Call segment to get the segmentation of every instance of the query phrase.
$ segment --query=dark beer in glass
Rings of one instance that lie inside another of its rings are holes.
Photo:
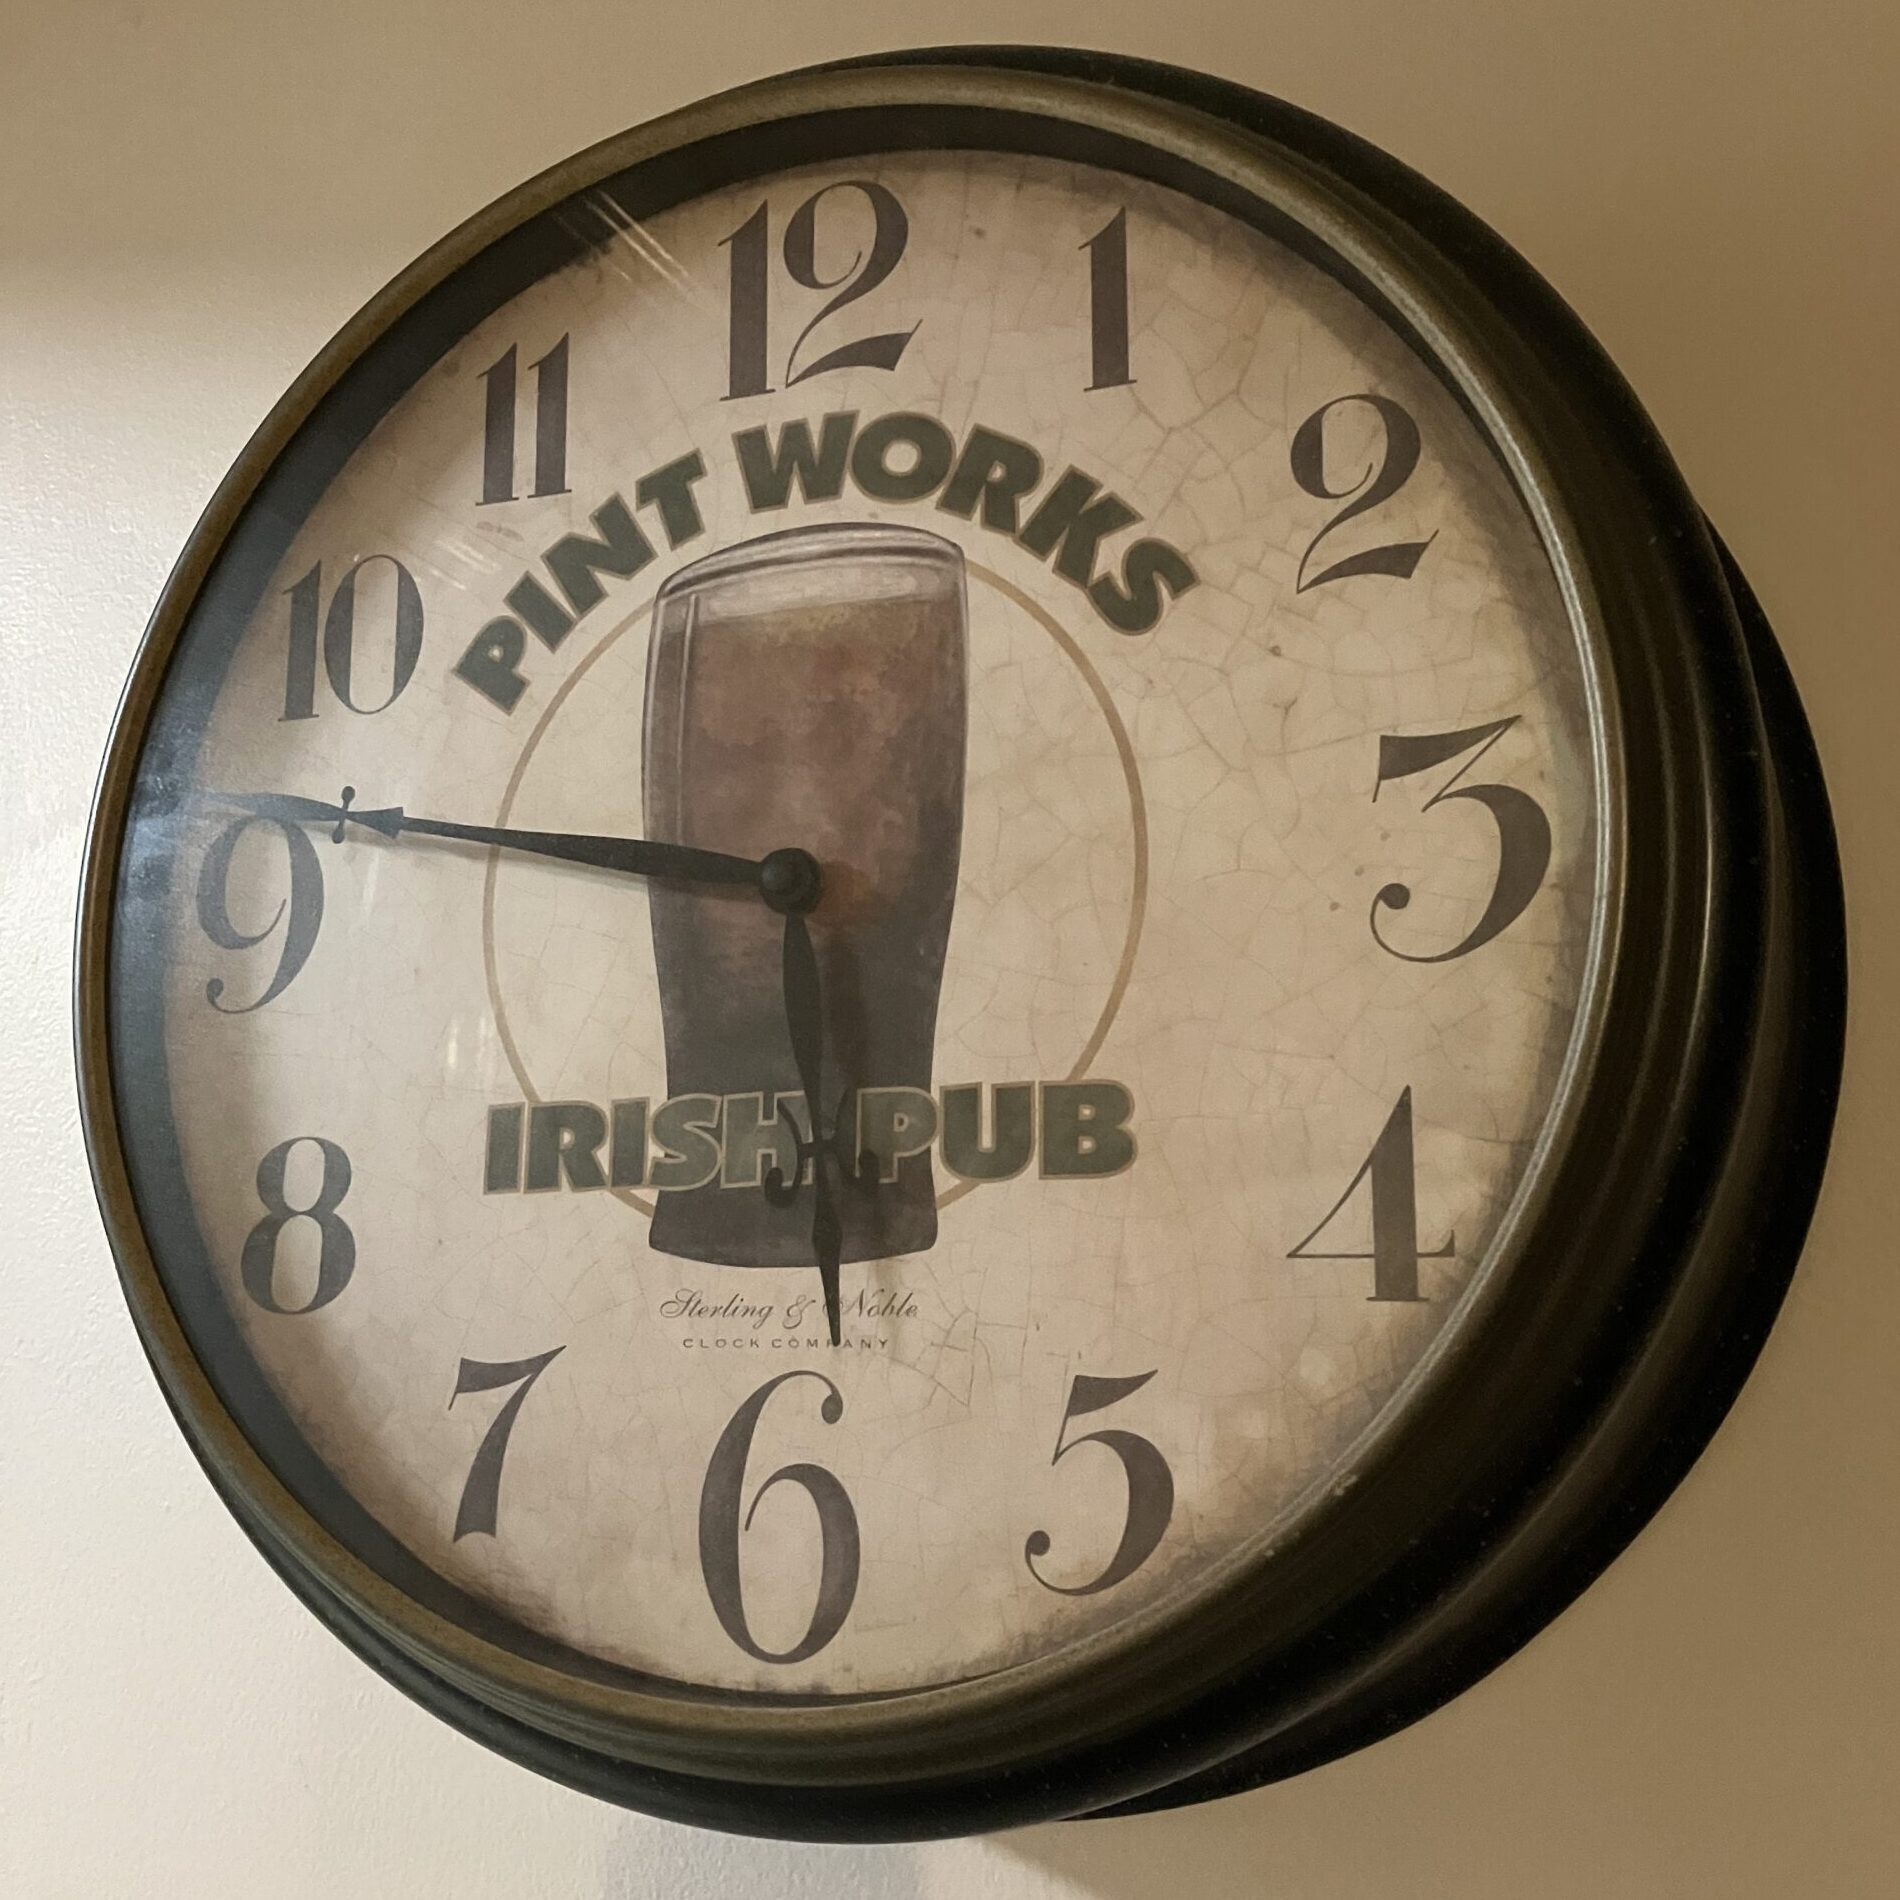
[[[647,836],[753,857],[796,845],[822,865],[823,895],[809,922],[823,987],[824,1055],[820,1104],[805,1105],[786,1025],[779,918],[751,891],[654,883],[650,901],[670,1097],[713,1097],[724,1157],[720,1175],[702,1185],[659,1189],[650,1240],[657,1251],[726,1265],[812,1265],[810,1186],[781,1206],[760,1185],[776,1162],[789,1181],[798,1165],[793,1143],[812,1115],[847,1157],[854,1155],[857,1089],[931,1086],[936,1018],[960,856],[967,726],[965,577],[961,551],[942,537],[892,525],[843,523],[773,533],[710,555],[675,574],[656,600],[646,686],[643,793]],[[922,1251],[936,1239],[935,1181],[928,1151],[898,1161],[895,1181],[834,1181],[846,1263]]]

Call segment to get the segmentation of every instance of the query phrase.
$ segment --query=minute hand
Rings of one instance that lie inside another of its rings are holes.
[[[289,794],[226,794],[222,802],[280,821],[332,824],[338,841],[351,823],[393,839],[410,834],[499,847],[630,875],[760,889],[766,862],[686,845],[642,839],[485,826],[411,815],[400,807],[356,809],[350,804],[354,788],[346,788],[344,803],[333,804]]]

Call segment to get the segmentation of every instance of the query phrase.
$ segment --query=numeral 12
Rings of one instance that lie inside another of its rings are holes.
[[[801,367],[798,357],[811,333],[830,316],[881,286],[900,262],[908,242],[909,221],[901,203],[885,186],[869,180],[846,180],[822,187],[799,206],[786,225],[781,248],[785,270],[794,283],[807,290],[834,293],[801,330],[786,360],[783,381],[787,387],[814,376],[846,368],[895,369],[917,327],[862,337],[836,346]],[[769,358],[769,205],[763,201],[747,220],[720,242],[730,250],[728,385],[725,401],[772,392]],[[816,224],[819,205],[833,193],[856,193],[868,204],[874,221],[870,249],[858,252],[840,276],[821,277],[816,263]]]

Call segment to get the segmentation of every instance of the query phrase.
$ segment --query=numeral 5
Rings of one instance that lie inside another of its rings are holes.
[[[1072,1420],[1120,1403],[1156,1376],[1152,1370],[1138,1375],[1120,1377],[1074,1376],[1051,1462],[1053,1466],[1084,1444],[1100,1444],[1115,1454],[1123,1465],[1128,1487],[1128,1507],[1118,1546],[1104,1569],[1092,1581],[1070,1587],[1053,1582],[1038,1569],[1036,1560],[1049,1554],[1052,1542],[1046,1530],[1035,1530],[1025,1542],[1025,1561],[1038,1582],[1055,1593],[1082,1596],[1107,1590],[1133,1574],[1158,1547],[1170,1523],[1175,1489],[1169,1465],[1154,1443],[1132,1432],[1110,1428],[1067,1439],[1067,1429]]]

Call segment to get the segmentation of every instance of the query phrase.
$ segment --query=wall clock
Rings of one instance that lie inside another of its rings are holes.
[[[86,864],[77,993],[84,1123],[127,1298],[170,1404],[223,1499],[285,1582],[357,1654],[458,1729],[576,1788],[698,1824],[813,1838],[898,1838],[1185,1802],[1282,1776],[1383,1735],[1457,1692],[1557,1613],[1654,1511],[1726,1410],[1773,1316],[1817,1192],[1841,1055],[1841,898],[1823,787],[1797,702],[1762,614],[1619,377],[1549,289],[1495,236],[1404,167],[1297,109],[1171,69],[1079,54],[973,48],[812,71],[751,86],[607,142],[510,194],[404,272],[297,381],[217,493],[157,606],[107,757]]]

